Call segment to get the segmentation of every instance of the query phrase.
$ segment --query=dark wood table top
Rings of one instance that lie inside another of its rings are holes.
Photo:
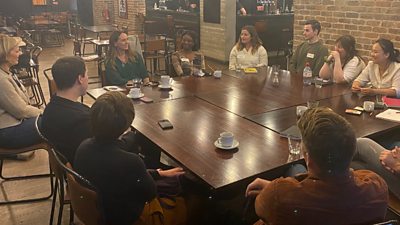
[[[94,26],[83,26],[84,29],[91,32],[96,33],[108,32],[112,32],[117,30],[117,28],[116,28],[111,25],[96,25]]]
[[[312,86],[303,86],[302,77],[281,75],[280,87],[273,87],[269,75],[261,69],[259,74],[244,74],[233,71],[224,72],[220,80],[213,77],[175,77],[170,90],[162,90],[157,87],[143,87],[142,91],[146,97],[152,98],[155,102],[148,104],[134,99],[136,117],[132,125],[154,143],[160,147],[163,151],[214,189],[220,190],[233,184],[243,184],[256,176],[284,165],[288,159],[287,138],[281,138],[277,132],[282,131],[295,124],[296,120],[295,105],[304,105],[309,99],[313,100],[318,99],[321,106],[327,106],[342,115],[352,123],[355,129],[357,137],[367,136],[397,127],[396,123],[376,119],[368,114],[364,113],[360,116],[344,114],[345,109],[360,106],[365,99],[352,94],[348,86],[342,85],[330,85],[319,89]],[[235,150],[221,150],[214,147],[214,142],[222,131],[232,131],[241,145]],[[162,130],[157,123],[161,119],[169,119],[175,128],[169,130]],[[88,90],[88,94],[95,98],[106,92],[103,88]],[[157,81],[159,76],[152,79]]]
[[[375,135],[383,131],[386,131],[399,126],[400,124],[375,118],[375,115],[383,110],[375,110],[370,116],[370,113],[364,112],[360,115],[345,114],[345,109],[351,109],[357,106],[362,106],[364,100],[371,100],[367,97],[360,97],[356,94],[345,94],[347,95],[338,96],[327,99],[319,100],[319,106],[325,106],[330,108],[348,120],[353,126],[357,137],[363,137],[371,135]],[[296,114],[296,106],[294,106],[249,116],[245,117],[252,121],[279,133],[296,124],[297,119]]]
[[[226,89],[212,93],[201,93],[197,96],[209,102],[241,116],[247,116],[269,111],[306,103],[309,100],[318,100],[346,94],[351,92],[350,88],[346,85],[328,85],[321,88],[317,88],[313,85],[308,86],[304,86],[302,80],[301,76],[280,75],[280,84],[277,88],[272,85],[272,77],[267,73],[266,68],[258,68],[259,72],[255,74],[238,73],[234,71],[224,70],[222,78],[234,77],[239,79],[238,85],[232,85],[232,89]]]
[[[203,180],[213,188],[218,189],[285,164],[288,158],[287,141],[274,132],[248,120],[238,116],[195,97],[189,97],[144,105],[135,105],[136,117],[132,125],[153,142],[160,147],[172,158],[179,162],[186,168]],[[240,144],[237,150],[220,150],[213,145],[220,133],[225,131],[231,131]],[[174,128],[170,130],[162,130],[157,123],[160,119],[167,119],[173,124]]]

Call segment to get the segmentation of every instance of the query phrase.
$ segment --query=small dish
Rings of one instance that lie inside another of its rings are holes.
[[[239,146],[239,142],[236,140],[234,140],[232,146],[222,146],[217,139],[214,143],[215,147],[220,148],[218,149],[228,150],[237,148]]]
[[[170,86],[164,86],[160,84],[160,85],[157,86],[161,89],[172,89],[172,87]]]
[[[127,94],[127,97],[134,99],[138,99],[144,97],[144,94],[142,93],[140,93],[140,95],[135,97],[129,94]]]

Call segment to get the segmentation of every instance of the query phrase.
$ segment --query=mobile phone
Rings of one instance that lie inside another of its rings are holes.
[[[144,96],[145,97],[140,98],[140,100],[146,103],[150,103],[153,102],[153,99],[152,99],[148,97]]]
[[[164,119],[159,121],[158,122],[159,125],[163,130],[168,129],[172,129],[173,127],[173,126],[168,119]]]
[[[357,115],[361,115],[362,113],[363,112],[353,109],[346,109],[345,112],[349,114]]]

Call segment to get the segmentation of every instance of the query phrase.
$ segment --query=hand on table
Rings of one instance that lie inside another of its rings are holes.
[[[361,88],[358,82],[353,82],[353,84],[351,88],[352,92],[360,92],[361,90]]]
[[[360,92],[365,95],[372,95],[376,94],[376,89],[370,88],[360,88]]]
[[[183,169],[184,168],[178,167],[175,168],[167,170],[157,169],[158,172],[161,177],[172,177],[181,175],[185,173]]]
[[[253,181],[253,182],[248,185],[246,191],[245,196],[257,196],[263,188],[267,186],[271,181],[266,180],[258,178]]]

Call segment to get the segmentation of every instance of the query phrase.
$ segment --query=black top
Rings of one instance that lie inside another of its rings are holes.
[[[98,190],[101,198],[102,204],[105,214],[106,221],[110,224],[127,225],[132,225],[140,216],[146,201],[149,201],[156,197],[156,189],[155,184],[151,176],[146,170],[144,163],[138,155],[124,151],[119,146],[118,141],[107,143],[101,143],[92,138],[83,141],[76,153],[74,164],[74,169],[81,175],[90,181]]]
[[[46,107],[43,114],[41,122],[41,132],[56,148],[59,152],[63,154],[69,162],[73,162],[75,152],[81,142],[85,139],[93,136],[90,127],[90,108],[82,103],[76,102],[57,96],[52,96],[50,103]]]
[[[46,107],[42,116],[40,129],[42,134],[49,140],[49,142],[55,146],[56,150],[63,154],[68,161],[72,164],[74,160],[75,151],[81,143],[84,140],[93,136],[91,129],[90,118],[90,108],[87,106],[79,102],[75,102],[58,96],[52,96],[50,103]],[[133,132],[129,132],[124,135],[119,143],[121,148],[131,152],[138,152],[137,144],[135,142],[135,135]]]

